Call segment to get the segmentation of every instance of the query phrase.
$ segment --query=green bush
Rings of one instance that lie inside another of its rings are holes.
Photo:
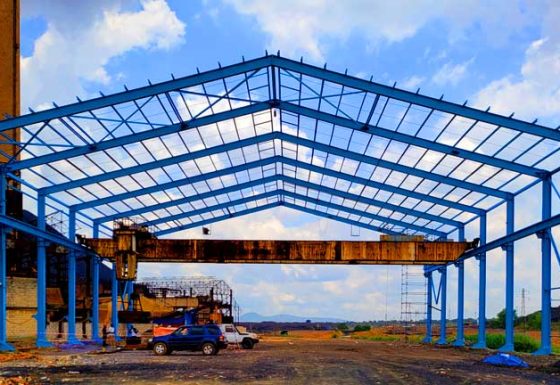
[[[535,351],[539,348],[539,343],[530,337],[526,335],[519,334],[514,336],[514,349],[518,352],[522,352],[531,353]],[[488,349],[498,349],[505,344],[505,336],[502,334],[487,334],[486,342]],[[473,344],[477,342],[478,336],[476,335],[468,335],[464,337],[468,345]]]
[[[371,326],[366,324],[362,324],[364,325],[357,325],[354,327],[354,331],[357,332],[369,331],[371,330]]]

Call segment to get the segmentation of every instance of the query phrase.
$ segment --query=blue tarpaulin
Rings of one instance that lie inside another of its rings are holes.
[[[530,366],[524,361],[518,357],[510,354],[504,353],[498,353],[484,358],[483,362],[489,364],[493,365],[513,367],[527,368]]]

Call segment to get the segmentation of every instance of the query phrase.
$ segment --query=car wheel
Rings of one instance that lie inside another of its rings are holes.
[[[160,356],[169,354],[170,352],[166,344],[162,342],[159,342],[154,345],[153,350],[155,354]]]
[[[252,349],[254,346],[254,342],[252,340],[247,338],[242,341],[242,347],[245,349]]]
[[[207,343],[203,344],[201,349],[204,356],[205,355],[213,355],[217,354],[217,350],[214,344],[210,343]]]

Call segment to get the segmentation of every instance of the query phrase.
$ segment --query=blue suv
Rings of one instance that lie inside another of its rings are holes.
[[[166,355],[170,354],[174,351],[188,350],[189,351],[200,351],[205,355],[214,355],[218,353],[220,349],[227,348],[227,342],[219,327],[215,325],[193,326],[182,326],[170,334],[152,338],[149,342],[149,347],[151,347],[156,355]]]

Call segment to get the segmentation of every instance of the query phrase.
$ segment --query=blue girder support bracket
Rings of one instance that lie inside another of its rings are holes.
[[[394,140],[404,143],[424,148],[457,157],[478,162],[500,168],[535,177],[541,177],[546,171],[521,164],[475,152],[470,151],[414,136],[372,125],[354,121],[347,118],[287,102],[280,102],[278,107],[282,110],[291,112],[303,116],[334,124],[338,126],[354,129],[387,139]]]

